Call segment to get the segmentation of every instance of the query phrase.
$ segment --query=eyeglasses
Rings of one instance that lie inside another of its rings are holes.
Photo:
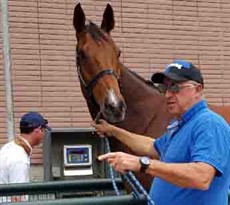
[[[51,131],[51,128],[46,126],[47,125],[41,125],[43,126],[39,126],[38,128],[43,131],[43,130],[46,131]]]
[[[165,93],[167,92],[165,91],[168,91],[177,94],[175,93],[179,93],[183,88],[190,87],[195,87],[199,85],[198,83],[189,83],[181,85],[176,83],[174,84],[167,84],[169,85],[163,84],[158,84],[157,86],[160,92]]]

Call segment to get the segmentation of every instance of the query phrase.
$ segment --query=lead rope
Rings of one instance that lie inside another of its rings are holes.
[[[110,176],[112,180],[113,187],[116,194],[116,195],[120,196],[121,194],[119,190],[115,181],[115,175],[113,167],[110,164],[109,167]],[[138,197],[140,196],[140,194],[136,188],[133,184],[129,177],[126,174],[121,176],[125,177],[124,178],[128,183],[132,189],[134,193],[135,196]],[[107,151],[108,153],[111,152],[111,151],[108,138],[106,136],[104,139],[106,146]]]
[[[109,174],[112,181],[113,188],[117,196],[120,196],[121,194],[116,183],[115,178],[115,174],[112,166],[110,164],[109,166]],[[111,152],[111,151],[108,138],[106,137],[104,138],[103,138],[105,142],[106,148],[108,153]],[[101,117],[101,112],[98,112],[98,113],[95,118],[94,121],[97,123],[99,123],[100,115]]]
[[[133,180],[133,183],[138,187],[140,192],[146,197],[149,203],[149,204],[154,205],[155,205],[154,201],[153,201],[145,189],[138,180],[133,173],[134,172],[128,171],[128,174],[127,175],[131,178],[129,179]]]
[[[115,175],[113,167],[110,165],[109,164],[109,168],[110,178],[111,178],[113,187],[115,192],[117,196],[120,196],[121,194],[117,186],[115,179]],[[106,136],[104,139],[106,146],[107,151],[108,153],[111,152],[108,138]]]
[[[122,174],[123,177],[127,182],[133,191],[134,196],[138,198],[140,197],[141,193],[146,197],[149,203],[149,205],[155,205],[154,201],[151,198],[145,189],[141,184],[139,181],[131,171],[127,171],[129,172],[126,174]],[[115,192],[117,196],[120,196],[121,194],[118,188],[115,180],[115,176],[113,167],[110,165],[109,164],[109,169],[110,175],[112,182],[113,187]],[[106,146],[107,152],[111,152],[111,151],[108,138],[106,137],[104,137],[105,142]],[[100,119],[101,112],[99,112],[96,117],[95,120],[96,123],[99,123],[99,119]]]
[[[154,201],[151,198],[145,189],[141,184],[134,174],[130,171],[129,170],[127,174],[122,174],[122,175],[127,182],[131,188],[135,197],[138,198],[140,197],[141,193],[146,197],[149,203],[149,205],[155,205]],[[110,175],[112,180],[113,186],[114,189],[117,195],[120,195],[120,193],[118,189],[116,184],[114,175],[114,171],[111,165],[110,166]],[[108,138],[104,138],[106,143],[107,151],[111,152],[109,143]]]

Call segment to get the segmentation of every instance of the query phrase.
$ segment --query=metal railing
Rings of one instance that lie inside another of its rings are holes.
[[[23,205],[21,204],[28,205],[79,205],[115,205],[119,204],[126,205],[146,205],[146,199],[144,195],[142,195],[137,199],[135,198],[131,195],[124,195],[122,196],[114,196],[94,197],[75,198],[67,199],[62,199],[47,201],[24,202],[8,203],[6,204],[13,205]]]
[[[57,192],[62,192],[75,191],[79,192],[84,191],[108,190],[112,190],[112,184],[111,179],[88,179],[86,180],[73,180],[57,181],[43,182],[12,184],[8,185],[0,185],[0,196],[23,194],[29,194]],[[123,189],[123,184],[121,179],[117,178],[119,179],[115,179],[116,182],[119,188]]]
[[[11,204],[40,205],[44,204],[49,205],[57,205],[61,204],[66,205],[78,204],[85,205],[93,204],[108,205],[113,205],[119,203],[126,205],[142,204],[146,204],[146,200],[144,195],[139,196],[141,197],[136,198],[132,195],[115,196],[113,189],[112,183],[111,179],[86,179],[88,180],[64,181],[41,182],[29,183],[25,183],[5,185],[0,185],[0,202],[2,198],[3,203]],[[122,181],[119,177],[115,181],[119,189],[124,189]],[[12,202],[13,197],[18,197],[16,196],[21,196],[25,198],[20,202]]]

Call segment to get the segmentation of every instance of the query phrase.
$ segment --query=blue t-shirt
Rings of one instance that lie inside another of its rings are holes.
[[[212,182],[208,190],[203,190],[188,188],[182,188],[172,184],[158,177],[155,177],[150,191],[150,195],[156,205],[227,205],[229,184],[230,180],[230,128],[224,119],[209,109],[205,100],[201,100],[184,114],[181,121],[173,121],[168,131],[160,138],[155,141],[154,146],[159,154],[161,162],[170,163],[178,163],[203,162],[211,165],[218,171]]]

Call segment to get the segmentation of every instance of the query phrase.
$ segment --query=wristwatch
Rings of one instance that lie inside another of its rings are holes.
[[[141,166],[140,171],[140,172],[144,173],[147,168],[149,167],[150,163],[150,158],[146,156],[144,156],[140,158],[139,161]]]

